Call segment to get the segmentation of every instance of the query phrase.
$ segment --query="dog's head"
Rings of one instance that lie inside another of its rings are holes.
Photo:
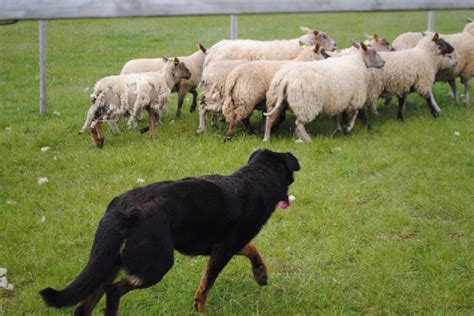
[[[278,174],[278,176],[284,178],[284,183],[280,183],[283,187],[284,185],[285,195],[280,197],[280,201],[278,204],[279,207],[284,209],[288,207],[290,203],[288,193],[287,191],[289,186],[294,182],[294,178],[293,173],[299,171],[300,167],[299,163],[297,159],[294,155],[289,152],[285,153],[274,152],[270,150],[264,149],[260,149],[253,152],[248,160],[248,164],[260,164],[268,166]]]

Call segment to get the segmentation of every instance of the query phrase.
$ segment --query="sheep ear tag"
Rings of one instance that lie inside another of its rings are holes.
[[[437,32],[433,37],[434,38],[431,40],[436,41],[439,39],[439,36]]]
[[[176,58],[173,59],[173,63],[176,67],[177,66],[179,62],[180,61]]]

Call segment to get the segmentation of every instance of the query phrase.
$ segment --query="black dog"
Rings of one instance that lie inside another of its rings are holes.
[[[117,315],[120,297],[133,289],[149,287],[159,282],[172,266],[174,261],[173,250],[177,250],[186,255],[204,255],[211,256],[195,296],[195,309],[200,312],[204,311],[208,294],[218,275],[235,254],[246,256],[251,261],[254,278],[259,285],[267,285],[267,271],[262,258],[255,247],[249,243],[258,233],[277,206],[288,207],[288,187],[294,180],[292,173],[301,169],[297,160],[291,153],[278,153],[263,149],[255,151],[249,158],[248,164],[229,176],[213,175],[157,183],[130,191],[113,199],[100,222],[95,237],[88,263],[76,279],[64,289],[59,291],[49,288],[43,289],[40,293],[47,304],[56,308],[80,304],[75,311],[75,315],[90,315],[101,297],[106,294],[106,315]],[[127,277],[114,283],[114,279],[122,268],[128,273]]]

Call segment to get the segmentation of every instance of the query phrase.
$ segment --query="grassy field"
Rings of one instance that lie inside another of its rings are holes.
[[[42,315],[71,314],[71,309],[56,311],[45,307],[37,292],[47,286],[62,288],[77,275],[85,264],[97,224],[110,200],[115,196],[140,185],[136,179],[143,178],[146,183],[212,173],[229,174],[243,164],[254,149],[263,147],[295,153],[302,167],[290,191],[297,198],[288,212],[276,212],[255,241],[267,263],[270,278],[268,287],[259,288],[253,280],[248,262],[241,258],[233,259],[218,279],[210,295],[208,306],[210,315],[244,314],[285,315],[292,314],[363,313],[386,314],[474,314],[473,240],[474,224],[474,110],[456,105],[449,98],[447,84],[435,84],[435,95],[443,111],[438,119],[433,119],[424,100],[416,95],[410,96],[404,124],[397,121],[395,101],[388,107],[380,107],[380,117],[370,117],[373,128],[369,131],[358,125],[349,136],[330,136],[335,124],[328,118],[319,119],[308,126],[314,140],[311,144],[294,144],[292,115],[267,145],[261,142],[262,135],[247,135],[240,130],[232,142],[223,143],[225,126],[197,136],[198,115],[188,113],[190,100],[185,104],[183,117],[172,124],[176,101],[175,96],[154,140],[121,126],[123,133],[113,137],[107,128],[105,148],[98,150],[87,135],[78,134],[88,108],[88,97],[95,82],[103,76],[118,73],[126,60],[141,57],[189,55],[198,41],[208,47],[230,34],[228,17],[166,18],[50,21],[48,25],[48,116],[38,116],[38,22],[24,22],[0,27],[0,125],[0,267],[8,268],[8,280],[16,286],[13,291],[0,290],[0,315]],[[239,17],[239,37],[261,39],[299,37],[298,25],[321,28],[337,41],[339,47],[347,47],[350,39],[362,39],[363,32],[377,32],[391,41],[401,32],[426,29],[426,12],[383,13],[278,15]],[[121,312],[125,315],[181,315],[193,313],[193,297],[207,258],[191,258],[176,254],[176,264],[160,284],[146,290],[134,291],[123,298]],[[474,17],[474,11],[451,11],[437,13],[437,30],[445,34],[462,31],[465,16]],[[38,185],[38,177],[48,177],[48,184]],[[46,153],[39,151],[44,145],[52,148]],[[258,125],[260,116],[254,115],[253,122]],[[96,313],[104,306],[102,301]]]

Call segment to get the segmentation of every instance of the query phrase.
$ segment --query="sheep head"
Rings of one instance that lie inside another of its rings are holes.
[[[300,25],[300,30],[307,34],[299,38],[300,45],[313,46],[317,44],[329,51],[333,51],[336,50],[337,46],[334,40],[329,37],[326,33],[319,30],[313,29],[308,28]]]
[[[435,33],[435,34],[432,39],[433,43],[434,41],[438,48],[438,50],[440,55],[449,54],[453,52],[454,50],[454,49],[450,44],[440,37],[438,33]]]
[[[377,50],[373,48],[368,46],[362,42],[357,47],[353,45],[355,47],[360,51],[363,57],[363,59],[365,63],[368,68],[381,68],[384,66],[385,62],[382,58],[377,52]]]

